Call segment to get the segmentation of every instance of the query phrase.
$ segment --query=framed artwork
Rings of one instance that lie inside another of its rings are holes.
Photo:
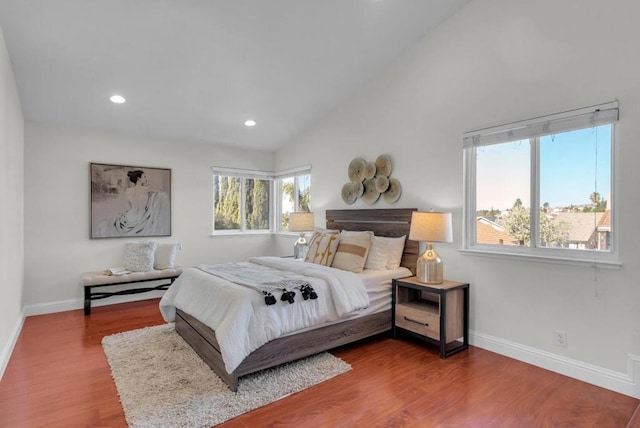
[[[133,166],[90,163],[91,209],[91,239],[101,238],[171,236],[171,169]]]

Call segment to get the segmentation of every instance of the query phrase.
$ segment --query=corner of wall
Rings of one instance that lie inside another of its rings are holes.
[[[24,309],[11,332],[9,339],[2,350],[0,354],[0,380],[2,380],[3,376],[21,332],[26,317]]]

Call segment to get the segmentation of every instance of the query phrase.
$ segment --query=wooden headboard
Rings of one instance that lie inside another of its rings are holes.
[[[401,265],[410,269],[415,275],[417,259],[419,254],[419,249],[418,242],[408,240],[410,228],[412,213],[418,210],[414,208],[403,208],[399,209],[373,209],[351,210],[326,210],[326,225],[327,229],[331,229],[357,231],[373,231],[375,235],[379,236],[394,237],[407,236],[403,255]]]

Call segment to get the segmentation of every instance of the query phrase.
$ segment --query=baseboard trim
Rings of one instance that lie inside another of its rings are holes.
[[[31,316],[47,314],[74,310],[83,309],[84,307],[84,299],[75,299],[32,305],[25,305],[24,310],[26,316]],[[123,303],[159,298],[163,297],[164,291],[152,291],[142,294],[144,295],[132,295],[112,296],[103,300],[93,301],[91,307],[97,307],[106,306]]]
[[[24,309],[23,309],[9,337],[9,340],[0,355],[0,381],[3,377],[8,364],[16,344],[21,332],[26,317]]]
[[[640,398],[640,356],[629,354],[627,360],[627,373],[622,373],[534,348],[470,330],[470,344],[474,346],[512,358],[579,380],[617,392],[636,398]]]

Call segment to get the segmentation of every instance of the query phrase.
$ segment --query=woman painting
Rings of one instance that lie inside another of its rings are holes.
[[[143,170],[137,169],[128,171],[127,175],[130,185],[124,192],[124,196],[127,202],[128,209],[112,218],[101,221],[96,228],[99,237],[147,236],[170,236],[170,208],[168,194],[151,184]]]

